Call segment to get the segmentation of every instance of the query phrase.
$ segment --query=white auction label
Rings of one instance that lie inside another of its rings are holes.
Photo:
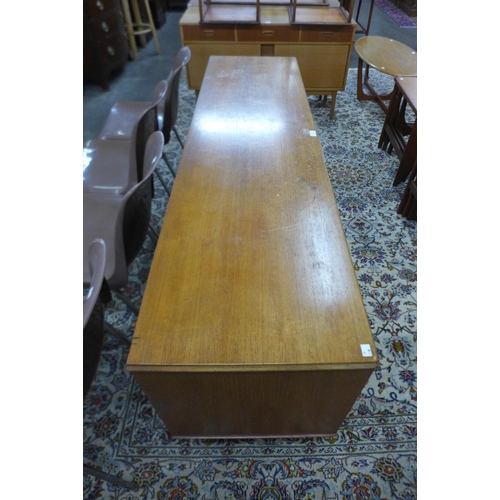
[[[368,344],[360,344],[361,349],[363,357],[371,357],[372,355],[371,346]]]

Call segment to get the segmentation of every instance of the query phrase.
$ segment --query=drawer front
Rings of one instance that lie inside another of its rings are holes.
[[[349,63],[350,55],[350,45],[332,44],[298,44],[280,45],[276,44],[274,56],[291,57],[296,57],[304,85],[306,90],[315,89],[344,90]]]
[[[239,26],[237,30],[237,35],[238,41],[245,42],[261,42],[265,43],[284,42],[298,42],[300,37],[300,29],[298,26],[284,25],[267,25],[252,26]]]
[[[117,0],[89,0],[85,2],[87,6],[88,12],[91,18],[97,18],[108,13],[117,9],[119,5]]]
[[[209,42],[222,41],[220,42],[229,41],[236,41],[236,37],[235,32],[236,30],[234,25],[201,26],[197,25],[182,25],[183,42],[194,41],[204,41]]]
[[[117,33],[123,33],[124,31],[123,21],[121,16],[111,13],[110,15],[104,16],[91,22],[91,28],[97,41]]]
[[[101,64],[106,67],[118,67],[126,63],[128,55],[128,43],[123,34],[117,34],[100,41],[97,46]]]
[[[355,31],[353,27],[347,26],[324,25],[322,26],[302,26],[301,31],[301,37],[300,41],[305,42],[336,43],[348,43],[352,42]]]

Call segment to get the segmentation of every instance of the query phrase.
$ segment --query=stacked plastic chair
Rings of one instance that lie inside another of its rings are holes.
[[[84,155],[83,188],[85,192],[111,190],[123,194],[143,178],[143,161],[147,139],[157,128],[157,107],[159,103],[165,96],[167,89],[167,83],[164,79],[155,88],[153,101],[148,103],[140,102],[118,103],[111,110],[103,129],[107,133],[87,143],[83,151]]]
[[[98,136],[98,140],[117,141],[130,141],[134,133],[134,126],[146,108],[154,107],[156,114],[155,128],[163,133],[166,145],[169,142],[172,130],[183,148],[183,143],[175,126],[178,113],[178,93],[180,78],[182,70],[188,63],[192,54],[188,47],[183,47],[176,53],[172,70],[167,81],[161,81],[153,91],[153,101],[145,103],[137,102],[130,103],[124,102],[116,104],[109,113],[104,125]],[[166,191],[170,196],[170,188],[157,170],[157,176]],[[164,152],[163,157],[173,177],[175,178],[175,171]]]
[[[83,398],[85,399],[95,377],[102,349],[105,326],[103,303],[100,299],[100,294],[104,279],[106,260],[106,246],[103,239],[95,239],[88,248],[88,265],[90,276],[89,290],[83,301]],[[83,474],[89,474],[107,481],[116,486],[124,487],[137,491],[139,486],[135,483],[127,481],[121,478],[102,471],[89,464],[83,464]]]
[[[143,164],[144,168],[143,179],[125,192],[109,189],[96,189],[84,191],[83,196],[83,279],[85,286],[91,283],[91,277],[88,250],[90,243],[96,239],[103,239],[106,243],[106,262],[104,275],[109,288],[114,291],[138,314],[137,309],[129,299],[118,291],[128,284],[128,267],[138,254],[147,236],[149,221],[151,214],[151,178],[161,158],[164,144],[163,134],[157,130],[149,138],[146,145]]]

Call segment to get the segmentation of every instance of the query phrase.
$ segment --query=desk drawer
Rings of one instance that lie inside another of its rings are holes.
[[[282,25],[259,25],[257,26],[252,26],[238,27],[237,32],[238,41],[247,42],[298,42],[300,37],[300,29],[298,26]]]
[[[236,29],[234,25],[218,25],[213,27],[211,26],[187,25],[183,25],[182,30],[184,42],[191,41],[236,41],[236,34],[235,36]]]
[[[335,43],[340,43],[345,42],[349,43],[353,40],[354,30],[352,27],[348,26],[322,25],[324,26],[302,26],[301,33],[301,42],[319,42],[326,43],[330,42]]]

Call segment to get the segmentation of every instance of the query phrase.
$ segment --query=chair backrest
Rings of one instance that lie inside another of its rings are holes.
[[[83,268],[84,284],[91,284],[91,275],[87,251],[91,242],[98,238],[102,238],[106,243],[106,267],[104,273],[108,286],[112,290],[120,289],[128,283],[128,264],[142,246],[147,235],[151,208],[151,201],[148,195],[145,203],[142,194],[150,192],[151,177],[161,158],[164,144],[162,132],[156,131],[151,136],[146,144],[144,162],[144,178],[136,184],[124,195],[111,192],[96,192],[84,193],[84,215],[83,219],[84,235]],[[130,240],[134,242],[133,248],[129,245]]]
[[[89,259],[89,266],[91,277],[90,284],[88,292],[83,301],[83,327],[85,327],[89,319],[97,301],[103,283],[106,261],[106,246],[104,240],[100,239],[96,239],[91,244],[88,251]]]
[[[152,133],[158,130],[157,120],[158,112],[158,108],[161,102],[164,101],[168,87],[168,82],[165,80],[161,80],[156,86],[153,92],[153,99],[151,103],[151,107],[141,117],[138,122],[135,133],[136,141],[135,145],[137,172],[138,181],[142,180],[144,176],[144,167],[145,169],[144,159],[147,141],[151,137]]]
[[[135,143],[133,147],[135,150],[135,159],[137,167],[137,179],[140,183],[144,176],[144,157],[146,150],[146,144],[152,133],[158,131],[158,109],[165,100],[166,92],[167,94],[168,84],[167,80],[162,80],[157,83],[153,91],[153,99],[149,108],[141,117],[138,122],[135,131]]]
[[[155,87],[153,91],[153,95],[152,104],[155,106],[157,106],[159,102],[163,99],[166,93],[168,85],[168,81],[166,80],[161,80]]]
[[[127,267],[135,258],[142,247],[146,238],[151,212],[151,199],[152,195],[149,182],[154,171],[158,164],[163,152],[164,140],[162,132],[156,130],[150,137],[147,142],[145,150],[143,163],[144,167],[144,175],[142,180],[132,189],[126,195],[122,204],[121,213],[119,214],[118,223],[121,228],[124,256]]]
[[[135,138],[135,148],[137,172],[137,178],[139,182],[143,180],[144,176],[144,168],[145,170],[144,158],[148,139],[157,128],[156,121],[156,107],[151,107],[147,112],[143,114],[138,123],[137,126]]]
[[[168,86],[165,98],[162,106],[159,106],[159,115],[158,117],[159,129],[164,133],[165,143],[168,143],[170,138],[170,134],[176,123],[178,111],[178,95],[179,83],[182,70],[189,62],[191,55],[189,47],[185,46],[178,51],[175,57],[172,71],[168,79]]]

